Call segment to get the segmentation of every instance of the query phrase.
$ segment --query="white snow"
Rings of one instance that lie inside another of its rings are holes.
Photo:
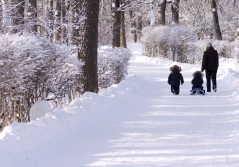
[[[33,120],[37,120],[35,119],[43,117],[49,112],[50,112],[52,106],[51,106],[50,102],[44,100],[40,100],[38,101],[31,107],[30,112],[30,119],[31,121]]]
[[[218,73],[218,92],[212,92],[205,95],[190,96],[189,91],[191,87],[192,73],[196,70],[200,70],[200,64],[194,65],[177,63],[181,67],[185,81],[178,96],[173,95],[170,91],[170,87],[167,83],[169,72],[169,67],[176,63],[166,59],[143,57],[140,44],[130,44],[134,56],[130,59],[129,74],[124,81],[117,85],[113,85],[98,94],[92,93],[86,93],[63,109],[59,108],[54,108],[43,117],[28,123],[20,123],[14,122],[0,133],[0,167],[79,167],[88,166],[107,167],[111,166],[118,167],[126,166],[143,167],[165,166],[170,167],[207,167],[211,166],[220,167],[233,167],[238,166],[239,152],[239,95],[239,74],[235,66],[235,59],[220,59],[220,65]]]

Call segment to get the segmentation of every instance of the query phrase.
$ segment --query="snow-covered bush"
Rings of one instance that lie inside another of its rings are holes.
[[[220,57],[231,58],[233,57],[234,51],[234,47],[235,47],[233,42],[224,41],[222,40],[223,41],[218,40],[214,40],[216,41],[213,41],[213,47],[217,50]]]
[[[82,63],[78,61],[76,52],[74,48],[63,46],[59,47],[48,41],[40,37],[28,34],[26,35],[0,35],[0,73],[1,71],[0,79],[0,100],[1,104],[0,116],[5,124],[7,124],[15,119],[22,122],[29,121],[29,111],[31,107],[36,101],[47,98],[48,94],[53,94],[52,99],[58,102],[63,102],[63,100],[72,100],[67,96],[72,96],[72,94],[78,85],[77,76],[81,74],[80,68],[81,70]]]
[[[217,50],[219,57],[232,58],[237,56],[235,55],[238,49],[237,50],[237,46],[239,46],[239,43],[237,42],[220,41],[216,40],[215,41],[203,40],[198,40],[200,41],[193,42],[189,42],[188,45],[189,52],[188,53],[188,62],[191,63],[196,63],[201,61],[203,56],[203,54],[206,50],[208,41],[209,42],[212,42],[212,44],[215,50]]]
[[[25,122],[30,121],[30,115],[39,115],[39,113],[29,113],[32,106],[42,100],[50,100],[60,105],[65,104],[73,100],[76,95],[83,86],[80,80],[82,73],[81,68],[83,63],[78,60],[77,53],[77,48],[72,46],[57,46],[49,41],[37,36],[28,34],[24,35],[7,35],[0,35],[0,87],[0,101],[2,105],[0,107],[0,129],[15,120],[21,122]],[[129,50],[121,48],[106,48],[98,50],[99,88],[106,88],[113,84],[117,84],[126,76],[127,72],[128,62],[131,55]],[[39,116],[33,116],[34,119]]]
[[[143,36],[142,40],[145,45],[145,55],[152,57],[156,57],[160,56],[169,58],[175,61],[181,62],[196,63],[201,61],[204,52],[206,48],[208,42],[212,42],[214,49],[218,50],[219,57],[224,57],[228,58],[235,57],[236,52],[236,47],[239,46],[237,41],[233,42],[214,40],[216,41],[202,40],[197,40],[197,37],[193,30],[187,27],[180,25],[175,25],[168,27],[169,26],[153,27],[145,27],[143,30]]]
[[[128,49],[120,48],[101,48],[98,52],[98,77],[99,87],[100,89],[109,87],[110,86],[113,84],[117,84],[118,83],[123,79],[124,79],[127,74],[128,62],[131,55],[131,53]]]
[[[187,49],[188,47],[187,59],[188,57],[188,63],[190,63],[194,64],[202,61],[203,54],[206,49],[207,43],[210,41],[204,40],[200,40],[195,42],[190,42],[186,45],[188,45]]]
[[[171,59],[175,61],[182,62],[188,62],[188,56],[189,52],[188,43],[197,41],[197,36],[191,28],[181,25],[176,25],[178,24],[174,25],[170,28],[170,40],[172,52],[172,56]]]
[[[170,40],[169,42],[170,27],[166,26],[157,27],[147,26],[149,27],[145,27],[142,32],[143,34],[143,36],[141,40],[144,42],[145,46],[145,52],[148,56],[157,57],[161,55],[164,57],[167,57],[168,53],[168,52],[170,49]]]
[[[235,41],[233,42],[232,42],[234,47],[233,54],[233,58],[235,58],[236,62],[235,61],[237,69],[239,70],[239,41]]]
[[[189,51],[188,44],[188,42],[193,42],[197,41],[197,36],[192,29],[189,28],[185,26],[177,24],[177,25],[168,26],[156,27],[145,27],[142,32],[143,32],[143,36],[142,41],[144,42],[145,46],[145,54],[148,56],[161,56],[169,58],[175,61],[183,62],[187,62],[187,55]]]

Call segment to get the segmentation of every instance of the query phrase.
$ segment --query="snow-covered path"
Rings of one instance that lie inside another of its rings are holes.
[[[164,61],[152,63],[147,63],[138,57],[131,61],[130,72],[144,78],[141,83],[135,83],[135,87],[132,95],[125,97],[128,99],[123,104],[119,104],[119,108],[124,111],[122,114],[129,113],[135,115],[119,124],[120,128],[120,137],[115,139],[111,139],[109,146],[113,148],[108,152],[101,152],[97,154],[98,160],[92,163],[91,166],[146,166],[150,167],[155,166],[185,166],[239,166],[239,143],[238,138],[239,134],[238,123],[239,119],[238,115],[239,111],[238,91],[235,87],[238,81],[232,82],[230,75],[238,75],[228,69],[227,63],[221,65],[218,75],[218,92],[207,93],[206,96],[190,96],[189,93],[191,86],[192,73],[196,70],[200,70],[200,65],[193,67],[190,65],[182,65],[183,69],[182,73],[186,83],[181,87],[181,91],[179,96],[172,95],[167,80],[169,73],[169,68],[172,62]]]
[[[238,80],[239,75],[236,71],[232,60],[226,59],[220,59],[220,68],[218,72],[218,92],[208,93],[204,96],[198,95],[190,96],[192,73],[200,69],[200,65],[177,64],[182,67],[182,72],[185,81],[178,96],[173,95],[170,91],[170,87],[167,83],[167,78],[169,74],[169,67],[176,63],[166,60],[143,57],[140,44],[131,45],[134,55],[130,62],[129,76],[118,85],[114,85],[98,95],[91,93],[87,93],[64,110],[57,109],[40,120],[25,124],[15,123],[4,130],[0,137],[0,167],[32,167],[36,166],[43,167],[79,167],[88,166],[107,167],[111,166],[118,167],[130,166],[135,167],[153,167],[157,166],[176,167],[193,167],[226,166],[230,167],[239,166],[239,94]]]

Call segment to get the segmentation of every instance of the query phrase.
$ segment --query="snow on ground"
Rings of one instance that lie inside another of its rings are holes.
[[[239,166],[239,101],[238,90],[239,74],[234,66],[234,59],[220,59],[220,67],[218,73],[218,92],[208,93],[204,96],[200,95],[190,96],[189,92],[191,85],[192,73],[196,70],[200,70],[200,65],[180,64],[185,81],[178,96],[173,95],[170,91],[170,87],[167,83],[167,78],[169,74],[169,67],[177,63],[165,59],[149,58],[142,55],[142,48],[140,44],[130,44],[134,56],[131,58],[128,77],[118,85],[114,85],[98,94],[87,93],[63,109],[59,108],[54,108],[43,117],[28,123],[14,123],[4,129],[0,136],[0,167],[79,167],[88,166],[107,167],[112,166],[117,167],[132,166],[137,167],[141,166],[146,167],[162,166],[171,167],[192,167],[227,166],[231,167]]]

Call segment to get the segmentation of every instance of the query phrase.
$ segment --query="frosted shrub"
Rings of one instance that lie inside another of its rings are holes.
[[[0,35],[0,73],[1,71],[0,80],[0,100],[1,104],[0,117],[6,125],[7,124],[11,123],[14,119],[21,122],[29,121],[29,112],[31,107],[36,101],[47,98],[48,94],[52,94],[51,99],[59,103],[63,103],[66,99],[71,101],[70,97],[76,88],[77,82],[77,76],[81,73],[80,69],[82,65],[78,60],[74,50],[76,48],[64,47],[58,47],[45,39],[32,35],[7,35]]]
[[[213,47],[217,50],[220,57],[230,58],[233,57],[234,47],[233,43],[226,41],[221,41],[215,40],[217,41],[213,41]]]
[[[113,84],[117,84],[123,79],[124,79],[127,74],[128,62],[131,55],[131,53],[129,50],[122,48],[105,48],[98,51],[98,76],[99,88],[101,89],[106,88],[112,85]]]
[[[197,41],[197,36],[194,32],[193,30],[188,27],[181,25],[175,25],[170,28],[170,37],[172,53],[172,60],[180,62],[187,62],[189,52],[190,48],[188,48],[188,43]]]
[[[212,42],[212,44],[215,50],[217,50],[219,57],[232,58],[236,57],[237,51],[239,51],[239,42],[218,41],[218,40],[213,41],[205,40],[201,40],[199,41],[193,42],[189,42],[188,45],[188,47],[190,50],[188,54],[188,62],[191,63],[196,63],[201,61],[204,53],[206,51],[206,47],[208,42]]]
[[[149,27],[145,27],[142,32],[143,34],[143,36],[141,40],[144,42],[145,46],[145,52],[147,56],[157,57],[160,56],[167,57],[168,52],[170,49],[170,42],[168,38],[169,36],[170,30],[169,32],[170,27],[166,26],[156,27],[147,26]]]
[[[234,50],[233,54],[233,58],[235,58],[236,62],[236,66],[239,71],[239,41],[234,41],[233,44],[234,49],[233,52]]]
[[[147,56],[158,56],[158,54],[171,59],[175,61],[183,62],[187,62],[187,55],[190,50],[188,47],[188,42],[193,42],[197,41],[197,37],[193,30],[185,26],[181,25],[175,25],[168,27],[169,26],[155,27],[147,27],[143,29],[143,41],[145,45],[145,52]]]
[[[239,51],[238,51],[236,52],[235,52],[234,56],[237,60],[237,63],[239,63]]]
[[[190,42],[186,45],[188,45],[187,49],[188,47],[187,59],[188,57],[188,63],[192,63],[192,64],[201,62],[202,60],[203,55],[206,50],[207,43],[210,41],[207,40],[201,40],[194,42]]]
[[[25,122],[30,121],[30,109],[37,101],[44,100],[48,100],[53,101],[55,105],[62,105],[70,102],[82,88],[79,78],[82,78],[82,72],[81,70],[83,63],[78,60],[77,55],[77,48],[70,46],[57,46],[43,38],[27,34],[29,35],[0,35],[0,73],[0,101],[2,105],[0,107],[0,130],[9,124],[14,120],[21,122]],[[131,54],[129,50],[122,48],[105,48],[98,51],[99,87],[102,89],[118,83],[123,79],[124,79],[127,73],[128,63]]]

